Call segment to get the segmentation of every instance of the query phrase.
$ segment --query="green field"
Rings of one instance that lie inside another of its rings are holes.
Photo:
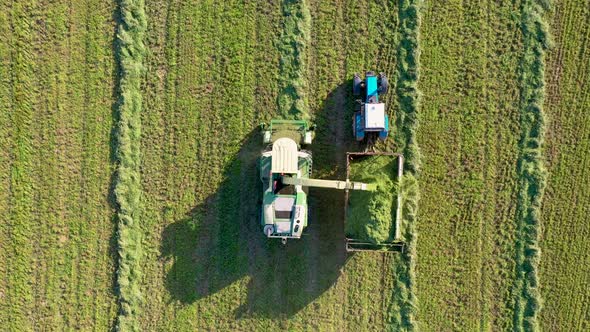
[[[520,133],[519,124],[519,89],[517,68],[523,52],[522,35],[519,26],[519,4],[504,2],[499,5],[494,1],[486,1],[484,5],[477,1],[432,2],[425,3],[422,30],[422,73],[421,88],[424,93],[418,139],[421,145],[424,165],[421,179],[425,184],[420,205],[417,227],[419,235],[417,272],[420,307],[420,319],[428,330],[467,330],[488,329],[497,330],[512,329],[511,286],[514,281],[515,231],[515,215],[518,186],[516,165]]]
[[[588,156],[590,140],[590,93],[590,78],[588,74],[590,70],[590,28],[588,21],[590,6],[579,1],[561,1],[555,4],[555,9],[549,20],[555,44],[547,59],[547,70],[546,74],[547,92],[545,107],[548,116],[546,157],[548,173],[547,186],[542,209],[542,238],[541,245],[542,253],[540,272],[542,296],[545,304],[541,314],[541,326],[546,330],[588,330],[590,326],[590,295],[588,291],[588,283],[590,279],[589,257],[590,245],[586,238],[590,233],[590,193],[587,189],[590,185],[589,161]]]
[[[589,137],[590,6],[582,0],[555,0],[545,9],[545,1],[407,0],[268,0],[75,1],[36,1],[0,2],[0,325],[5,330],[265,331],[270,330],[383,331],[519,330],[582,331],[590,329],[590,250]],[[375,149],[405,154],[402,234],[407,246],[403,253],[347,253],[344,248],[344,193],[311,188],[309,234],[284,246],[263,236],[259,221],[261,186],[255,163],[263,147],[258,125],[273,118],[307,118],[317,125],[313,151],[315,178],[346,178],[346,152],[362,150],[352,138],[352,75],[369,70],[387,73],[391,85],[386,100],[393,136]],[[545,44],[544,23],[553,37]]]
[[[92,329],[105,330],[111,327],[117,313],[116,296],[113,283],[115,269],[114,240],[115,220],[110,188],[114,169],[111,153],[112,112],[115,63],[111,46],[114,34],[113,4],[97,1],[74,3],[67,1],[11,2],[0,4],[0,179],[1,183],[0,218],[0,326],[8,330],[31,330]]]

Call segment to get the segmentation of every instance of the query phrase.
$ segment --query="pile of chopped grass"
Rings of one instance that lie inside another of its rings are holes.
[[[392,241],[395,233],[395,220],[397,205],[397,188],[396,183],[397,179],[397,156],[369,156],[351,160],[349,177],[351,181],[357,181],[376,184],[376,191],[350,191],[345,232],[347,237],[374,243]]]

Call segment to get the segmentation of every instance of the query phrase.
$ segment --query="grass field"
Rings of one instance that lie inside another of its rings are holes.
[[[0,177],[2,185],[0,205],[0,270],[0,326],[9,330],[60,330],[66,327],[85,330],[93,328],[104,330],[112,326],[116,312],[116,299],[113,288],[114,269],[113,238],[114,231],[113,210],[109,198],[113,168],[110,154],[114,76],[114,61],[112,49],[114,30],[113,15],[114,5],[99,1],[76,3],[65,1],[27,1],[0,4],[0,108]]]
[[[588,156],[590,137],[590,96],[589,92],[590,50],[590,27],[588,23],[590,7],[587,3],[567,0],[555,2],[554,10],[549,21],[553,35],[554,46],[547,59],[546,79],[547,93],[545,108],[548,118],[546,141],[547,145],[546,154],[548,174],[547,185],[541,214],[542,228],[540,245],[542,250],[540,269],[541,288],[544,305],[540,315],[541,327],[547,330],[562,330],[581,331],[590,329],[590,296],[587,285],[590,281],[590,271],[588,266],[590,247],[586,238],[590,231],[590,195],[587,189],[590,184],[589,160]]]
[[[519,129],[518,64],[523,51],[519,19],[519,4],[471,1],[428,2],[424,6],[424,20],[422,26],[422,79],[421,88],[424,93],[418,138],[422,148],[423,161],[422,182],[428,184],[421,200],[417,226],[419,235],[417,272],[420,313],[418,319],[426,330],[471,330],[484,329],[501,330],[513,328],[510,290],[514,281],[515,229],[515,217],[517,186],[516,164],[518,153]]]
[[[215,330],[219,331],[290,330],[354,331],[545,330],[583,331],[590,328],[589,259],[589,235],[588,108],[590,8],[584,1],[555,0],[547,13],[537,0],[500,1],[450,0],[245,1],[238,0],[82,2],[37,0],[0,2],[0,246],[0,326],[7,330]],[[394,137],[376,147],[379,151],[402,152],[405,158],[403,235],[407,244],[405,253],[346,253],[344,249],[344,193],[311,188],[309,235],[285,245],[264,238],[259,225],[260,184],[255,162],[262,148],[258,124],[276,117],[308,118],[318,126],[313,151],[315,177],[345,179],[346,152],[361,149],[352,139],[353,98],[350,84],[353,73],[367,70],[387,73],[391,87],[386,97]],[[547,21],[554,47],[544,51],[542,27]]]
[[[247,330],[254,328],[311,328],[362,330],[372,326],[384,328],[391,294],[381,292],[382,286],[393,283],[391,256],[355,255],[347,260],[343,247],[342,210],[316,208],[343,204],[343,194],[320,190],[312,191],[312,203],[319,212],[313,212],[309,237],[283,248],[277,243],[269,243],[259,236],[257,203],[260,187],[255,168],[255,160],[262,147],[256,128],[259,122],[280,114],[309,114],[320,127],[313,147],[315,176],[345,178],[345,155],[349,126],[344,124],[353,111],[345,109],[350,87],[346,82],[351,73],[375,64],[362,52],[346,52],[359,38],[353,35],[350,39],[334,38],[334,31],[350,30],[359,35],[375,30],[373,19],[366,21],[371,13],[397,20],[397,9],[375,4],[358,3],[354,9],[343,4],[307,3],[308,8],[274,2],[265,5],[230,1],[225,3],[171,4],[170,8],[148,8],[148,16],[167,18],[156,26],[148,27],[148,40],[156,46],[148,60],[148,75],[143,124],[145,145],[144,180],[149,221],[145,223],[149,246],[145,269],[146,293],[157,294],[147,305],[141,324],[147,329],[159,327],[172,330],[185,327]],[[393,73],[392,57],[396,49],[390,49],[389,41],[374,36],[371,46]],[[280,46],[292,37],[303,53],[294,55]],[[344,26],[344,16],[354,13],[352,26]],[[376,305],[381,309],[360,315]],[[365,6],[372,12],[357,12]],[[307,32],[310,40],[301,46]],[[303,100],[285,104],[285,100]],[[306,9],[312,19],[306,20]]]

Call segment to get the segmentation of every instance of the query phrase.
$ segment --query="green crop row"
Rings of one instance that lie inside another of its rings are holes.
[[[10,95],[11,110],[0,110],[9,114],[9,122],[2,125],[12,127],[12,140],[10,156],[11,161],[7,176],[10,185],[4,189],[10,190],[7,210],[8,220],[2,222],[2,230],[6,235],[6,242],[2,242],[2,247],[6,246],[12,249],[6,251],[7,257],[1,257],[6,260],[6,292],[2,294],[2,311],[6,311],[8,317],[3,328],[15,330],[33,328],[29,317],[33,311],[34,290],[33,286],[33,261],[35,244],[31,240],[34,236],[34,224],[30,221],[33,217],[34,187],[32,167],[34,150],[33,144],[34,94],[34,57],[33,44],[34,32],[32,26],[33,19],[29,13],[34,10],[34,4],[12,3],[10,18],[12,33],[9,74],[8,75],[12,87]]]
[[[398,47],[397,81],[395,92],[400,111],[396,112],[395,122],[397,129],[396,143],[405,157],[404,168],[404,175],[401,185],[403,199],[402,204],[402,222],[403,236],[406,247],[400,258],[400,264],[396,264],[395,271],[397,279],[393,289],[394,307],[397,314],[392,313],[392,329],[397,330],[413,330],[417,328],[415,319],[418,308],[415,287],[416,238],[416,221],[419,192],[417,178],[420,168],[420,152],[416,138],[416,132],[418,125],[419,92],[417,86],[419,75],[419,51],[420,8],[421,0],[401,0],[399,4],[400,30],[400,41]]]
[[[8,124],[12,121],[10,112],[4,110],[10,109],[13,99],[11,95],[12,86],[5,80],[0,80],[0,114],[0,188],[9,188],[11,180],[10,176],[12,153],[12,127]],[[11,46],[9,42],[11,34],[9,17],[10,13],[7,5],[3,4],[0,7],[0,60],[0,77],[9,77],[11,70],[11,64],[9,60],[11,53]],[[10,211],[10,206],[8,202],[10,198],[10,190],[0,190],[0,218],[5,221],[9,221]],[[0,326],[7,326],[10,320],[15,318],[10,316],[8,308],[8,300],[4,297],[0,297]],[[3,263],[0,266],[0,275],[4,276],[8,276],[9,250],[5,244],[0,247],[0,259]],[[0,223],[0,243],[8,243],[10,236],[9,231],[8,222]],[[6,294],[8,286],[7,278],[0,278],[0,293]]]
[[[118,113],[116,157],[118,162],[115,189],[115,194],[118,206],[118,215],[119,221],[117,234],[118,252],[119,256],[117,276],[120,310],[116,326],[118,330],[126,331],[138,329],[136,316],[140,308],[142,297],[140,289],[142,248],[141,247],[142,236],[139,221],[141,213],[140,147],[142,95],[140,91],[141,76],[144,72],[143,59],[146,51],[143,41],[146,25],[146,19],[143,0],[123,0],[119,3],[120,21],[117,30],[117,57],[119,68],[119,97],[117,107]]]
[[[587,22],[590,15],[589,2],[574,0],[555,1],[548,19],[554,46],[547,54],[546,69],[546,95],[544,109],[547,118],[544,154],[548,173],[547,184],[543,197],[541,239],[540,243],[542,254],[539,270],[541,293],[544,305],[539,315],[539,323],[544,331],[587,331],[590,326],[588,280],[590,273],[590,225],[588,221],[590,202],[590,173],[588,169],[590,141],[590,74],[590,26]]]
[[[0,4],[0,110],[0,182],[4,190],[0,196],[0,217],[4,222],[0,227],[0,308],[0,326],[10,330],[77,330],[100,329],[112,324],[115,304],[112,292],[113,256],[110,250],[112,231],[112,214],[108,198],[111,177],[110,144],[112,93],[112,5],[98,1],[80,3],[60,0],[49,3],[35,1]]]
[[[144,109],[142,113],[142,185],[145,202],[141,226],[144,230],[142,294],[154,294],[143,306],[139,319],[141,329],[203,330],[253,330],[252,323],[247,320],[235,320],[234,311],[247,297],[248,265],[243,253],[257,241],[245,241],[250,233],[256,240],[261,239],[257,220],[239,222],[257,208],[258,178],[251,158],[259,153],[259,137],[253,134],[256,124],[276,109],[278,53],[275,49],[279,33],[281,10],[280,3],[244,3],[238,0],[221,2],[209,0],[200,2],[172,2],[163,7],[157,3],[146,3],[149,25],[146,33],[149,52],[146,58],[147,73],[144,79]],[[276,303],[260,298],[262,304]],[[252,227],[256,231],[249,232],[243,227]]]
[[[541,203],[545,187],[547,174],[543,164],[543,147],[545,131],[545,121],[543,109],[545,91],[544,74],[545,51],[549,45],[548,28],[543,16],[549,8],[547,1],[528,0],[523,3],[522,10],[522,28],[524,51],[520,66],[521,102],[521,119],[520,123],[522,133],[518,163],[519,187],[517,212],[516,265],[517,276],[513,290],[515,298],[514,319],[514,329],[521,331],[540,330],[537,318],[541,305],[541,298],[539,289],[538,268],[540,257],[540,249],[538,244]]]
[[[279,43],[280,61],[280,69],[278,103],[279,113],[283,118],[305,119],[309,119],[309,105],[307,93],[307,50],[310,39],[310,34],[311,18],[308,6],[306,0],[286,0],[282,2],[283,20],[283,28]]]
[[[514,280],[515,226],[514,218],[517,187],[516,162],[518,157],[519,123],[519,83],[516,71],[523,53],[520,25],[520,3],[488,1],[426,1],[422,11],[420,77],[421,102],[418,135],[423,161],[420,171],[420,185],[428,185],[421,192],[418,229],[419,233],[417,271],[420,327],[426,330],[511,330],[513,313],[510,292]]]

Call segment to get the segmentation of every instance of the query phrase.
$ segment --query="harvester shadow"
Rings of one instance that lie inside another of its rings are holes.
[[[165,283],[172,299],[187,305],[207,298],[223,290],[237,281],[247,277],[247,300],[234,310],[235,318],[254,317],[264,317],[274,319],[284,319],[292,316],[311,303],[334,285],[341,273],[341,269],[349,257],[344,249],[343,208],[344,192],[310,188],[310,226],[302,239],[289,241],[285,246],[277,239],[268,239],[263,235],[260,220],[262,186],[258,172],[257,162],[263,147],[260,133],[256,128],[243,141],[240,150],[224,168],[223,181],[218,190],[187,213],[185,217],[166,227],[163,233],[162,256],[173,261],[171,268],[165,277]],[[314,174],[324,177],[345,177],[345,145],[350,143],[349,133],[340,126],[348,126],[349,113],[344,114],[349,96],[345,91],[350,88],[350,82],[346,82],[330,93],[316,117],[316,122],[324,127],[317,131],[312,150],[314,154]],[[342,139],[345,144],[338,144],[337,139]]]

